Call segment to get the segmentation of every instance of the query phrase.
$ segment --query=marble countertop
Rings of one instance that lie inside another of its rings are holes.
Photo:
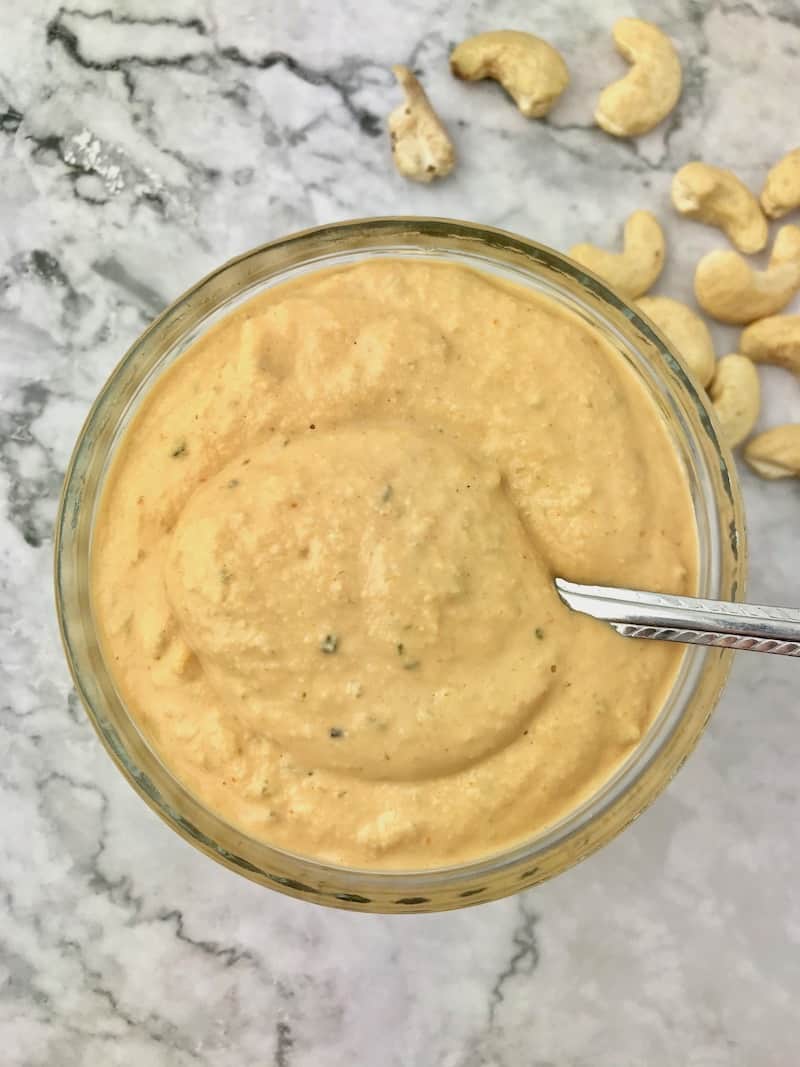
[[[796,0],[527,3],[523,0],[406,0],[74,0],[7,0],[0,7],[0,768],[0,1063],[11,1065],[182,1067],[190,1065],[552,1067],[792,1067],[800,1058],[800,894],[796,891],[800,845],[800,676],[796,662],[742,653],[707,736],[664,796],[612,845],[558,880],[512,899],[445,916],[371,917],[325,910],[270,893],[209,862],[164,827],[115,772],[73,695],[54,624],[51,585],[51,530],[64,467],[88,406],[121,353],[156,312],[214,264],[267,239],[312,224],[367,214],[415,213],[457,216],[505,227],[563,249],[584,238],[611,245],[630,210],[650,207],[668,222],[669,264],[657,291],[688,298],[696,257],[724,241],[714,230],[674,217],[667,196],[672,172],[695,156],[732,168],[758,189],[768,165],[799,141],[796,89],[800,76],[800,7]],[[591,124],[596,92],[624,69],[608,36],[614,18],[628,13],[656,19],[679,44],[687,83],[678,109],[661,128],[633,143],[612,140]],[[564,50],[574,82],[547,122],[525,121],[493,85],[465,86],[449,77],[448,46],[469,33],[502,26],[530,29]],[[409,185],[392,171],[383,120],[399,98],[388,67],[398,61],[417,67],[455,138],[461,165],[451,179],[431,188]],[[800,484],[767,484],[743,471],[752,552],[751,599],[800,605]],[[800,416],[800,385],[783,371],[764,371],[764,425]],[[731,349],[736,333],[718,330],[719,352]]]

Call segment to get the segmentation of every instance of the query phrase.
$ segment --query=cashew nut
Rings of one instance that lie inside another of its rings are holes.
[[[800,147],[790,152],[774,165],[768,173],[761,197],[762,206],[767,215],[772,218],[779,218],[800,206]]]
[[[559,52],[540,38],[524,32],[505,30],[479,34],[460,43],[451,53],[450,64],[453,74],[461,79],[472,81],[490,78],[497,80],[514,100],[522,114],[530,118],[537,118],[545,115],[568,85],[569,73],[565,63]]]
[[[720,321],[733,324],[746,324],[780,311],[800,288],[800,227],[789,225],[779,231],[774,243],[768,269],[761,272],[755,271],[743,257],[736,252],[719,250],[713,251],[702,258],[696,268],[694,286],[697,300],[705,311]]]
[[[747,444],[744,454],[746,460],[753,470],[764,478],[775,479],[786,477],[800,477],[800,424],[785,424],[773,428],[756,436]]]
[[[756,422],[760,408],[760,385],[756,368],[748,358],[739,354],[730,354],[719,360],[716,366],[716,371],[708,390],[723,438],[732,449],[748,436]]]
[[[646,133],[663,120],[676,104],[681,92],[682,74],[679,60],[671,40],[657,27],[640,19],[622,18],[615,23],[612,33],[617,50],[633,66],[624,77],[605,88],[601,94],[595,112],[595,120],[606,132],[619,137],[628,137]]]
[[[744,330],[741,336],[739,350],[756,362],[770,363],[783,367],[800,375],[800,315],[770,316],[753,323]]]
[[[671,192],[673,204],[679,213],[721,229],[741,252],[753,253],[765,248],[768,235],[768,226],[756,196],[730,171],[700,162],[692,162],[682,167],[673,178]]]
[[[399,172],[409,179],[421,182],[427,182],[450,173],[455,163],[454,149],[446,130],[433,109],[424,90],[412,72],[406,66],[396,65],[392,70],[407,99],[390,114],[388,121],[394,162]]]
[[[605,280],[610,286],[629,299],[637,298],[649,290],[660,275],[665,260],[665,240],[662,228],[654,215],[646,211],[637,211],[630,215],[625,224],[623,253],[612,253],[588,243],[574,245],[568,254],[579,263]]]
[[[711,334],[703,319],[685,304],[671,298],[660,296],[645,296],[637,302],[638,308],[649,317],[683,359],[691,371],[703,386],[707,386],[714,374],[716,358]]]

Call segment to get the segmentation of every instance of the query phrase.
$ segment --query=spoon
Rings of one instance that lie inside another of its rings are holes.
[[[703,599],[620,588],[579,584],[556,578],[555,585],[562,600],[572,609],[610,623],[617,633],[629,637],[708,645],[800,657],[800,610]]]

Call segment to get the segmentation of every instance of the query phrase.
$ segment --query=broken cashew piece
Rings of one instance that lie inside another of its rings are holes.
[[[729,354],[718,361],[715,374],[709,386],[708,392],[721,429],[721,435],[730,448],[734,448],[744,440],[753,429],[760,411],[760,385],[757,370],[748,358],[739,354]]]
[[[745,324],[774,314],[782,309],[800,288],[800,226],[786,225],[777,233],[767,271],[756,271],[738,252],[715,250],[703,257],[697,265],[694,281],[695,294],[700,305],[708,314],[723,322],[734,324]]]
[[[777,426],[754,437],[747,445],[744,452],[745,459],[751,468],[762,477],[772,480],[788,477],[800,477],[800,424],[786,424]]]
[[[800,207],[800,147],[790,152],[769,170],[761,196],[761,203],[766,214],[771,218],[779,218],[791,211]]]
[[[800,375],[800,315],[779,315],[762,319],[752,323],[742,333],[738,350],[756,362],[775,364]]]
[[[731,171],[700,162],[692,162],[679,169],[672,181],[671,194],[674,207],[681,214],[719,228],[724,232],[739,251],[752,254],[764,248],[768,237],[768,224],[756,197]]]
[[[451,53],[450,64],[453,74],[461,79],[472,81],[490,78],[498,81],[512,98],[524,116],[538,119],[546,114],[569,84],[569,72],[559,52],[546,42],[535,36],[524,32],[505,30],[479,34],[460,43]]]
[[[650,289],[660,274],[665,260],[665,240],[662,228],[654,215],[646,211],[638,211],[630,215],[624,226],[624,249],[622,253],[613,253],[586,242],[573,246],[568,254],[580,264],[595,273],[626,298],[633,299],[640,297]]]
[[[680,61],[671,40],[657,27],[647,22],[632,18],[622,18],[615,23],[612,33],[617,50],[632,66],[626,76],[611,84],[601,93],[595,112],[595,120],[606,132],[619,137],[630,137],[648,132],[666,117],[676,104],[681,93],[682,75]]]
[[[392,70],[407,99],[390,114],[388,121],[393,157],[397,169],[403,176],[412,180],[426,183],[450,173],[455,163],[454,149],[447,132],[432,107],[426,93],[413,73],[406,66],[396,65]]]
[[[684,303],[668,297],[658,296],[646,296],[637,301],[638,308],[649,317],[678,353],[694,375],[703,386],[707,386],[714,374],[716,358],[711,334],[703,319]]]

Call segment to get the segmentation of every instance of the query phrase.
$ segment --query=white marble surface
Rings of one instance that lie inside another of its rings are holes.
[[[517,898],[444,916],[368,917],[324,910],[265,891],[212,864],[167,830],[114,771],[73,697],[54,626],[50,578],[51,526],[68,453],[92,398],[121,353],[154,313],[209,267],[247,247],[301,226],[364,214],[443,213],[501,225],[562,248],[586,237],[610,243],[630,209],[649,206],[667,221],[671,260],[658,291],[687,296],[697,254],[723,242],[715,232],[671,215],[667,195],[671,172],[696,155],[733,168],[758,188],[768,164],[799,141],[800,5],[796,0],[527,3],[523,0],[340,0],[78,0],[68,9],[47,0],[6,0],[0,7],[0,876],[0,1062],[5,1065],[181,1067],[185,1065],[439,1065],[443,1067],[663,1067],[792,1066],[800,1062],[800,895],[796,892],[800,846],[800,675],[797,663],[742,654],[710,730],[681,774],[655,806],[615,843],[564,877]],[[616,16],[633,13],[657,18],[679,43],[687,82],[679,108],[663,127],[635,143],[613,141],[591,125],[596,90],[622,69],[607,33]],[[524,121],[496,87],[458,85],[447,73],[447,46],[467,33],[500,26],[531,29],[565,50],[574,84],[545,123]],[[462,163],[453,178],[432,189],[409,185],[392,172],[382,121],[398,98],[387,67],[400,60],[418,67],[453,132]],[[764,484],[745,473],[754,600],[800,604],[800,484]],[[778,370],[765,375],[765,424],[800,414],[800,385]],[[720,352],[736,335],[719,330]]]

